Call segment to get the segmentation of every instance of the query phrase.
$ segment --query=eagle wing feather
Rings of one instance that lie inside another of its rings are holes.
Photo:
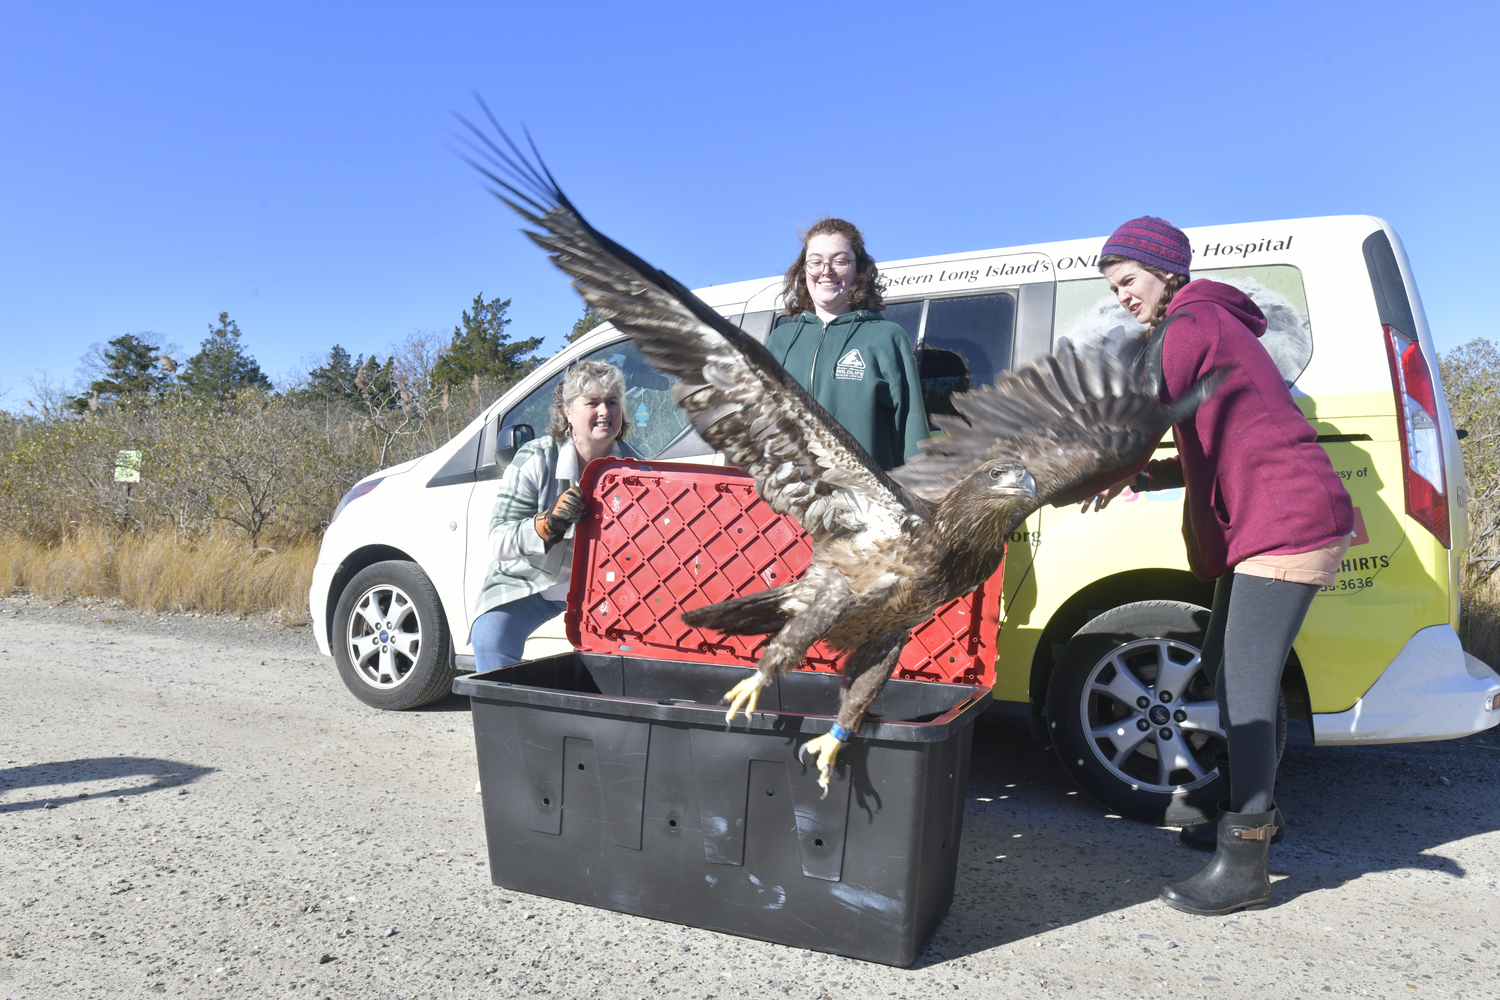
[[[531,147],[535,165],[518,149],[493,118],[489,119],[509,152],[460,116],[479,143],[464,140],[483,162],[468,161],[498,187],[491,191],[538,230],[526,232],[567,275],[594,312],[630,336],[645,360],[663,374],[677,378],[671,393],[700,437],[754,477],[759,494],[775,511],[793,516],[816,542],[838,533],[863,531],[876,520],[891,527],[928,508],[889,477],[857,442],[781,366],[759,342],[722,317],[680,283],[594,230],[566,198]]]
[[[1036,481],[1038,505],[1052,502],[1084,484],[1130,468],[1151,450],[1175,421],[1196,407],[1217,385],[1216,376],[1203,380],[1186,397],[1169,407],[1160,402],[1161,347],[1170,319],[1160,325],[1149,341],[1142,335],[1119,330],[1102,340],[1080,346],[1063,339],[1052,353],[956,400],[964,416],[936,414],[931,419],[946,434],[923,443],[923,453],[892,475],[910,491],[928,499],[938,499],[982,465],[998,461],[1026,467]]]

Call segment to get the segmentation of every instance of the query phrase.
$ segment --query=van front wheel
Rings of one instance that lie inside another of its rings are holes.
[[[1207,609],[1182,602],[1150,601],[1116,607],[1090,620],[1066,645],[1051,674],[1046,703],[1050,737],[1063,765],[1075,782],[1094,799],[1125,816],[1157,825],[1186,825],[1214,815],[1223,791],[1215,760],[1227,749],[1211,678],[1199,658],[1210,614]]]
[[[331,638],[339,673],[346,686],[361,702],[382,710],[402,710],[429,704],[449,694],[455,674],[450,657],[448,629],[439,598],[429,578],[414,562],[392,560],[372,564],[355,575],[344,589],[336,605]]]

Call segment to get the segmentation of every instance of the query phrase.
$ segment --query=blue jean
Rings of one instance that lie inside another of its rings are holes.
[[[547,600],[537,593],[527,597],[502,605],[484,613],[475,620],[471,635],[477,670],[482,672],[521,662],[526,639],[543,623],[555,617],[566,608],[566,602]]]

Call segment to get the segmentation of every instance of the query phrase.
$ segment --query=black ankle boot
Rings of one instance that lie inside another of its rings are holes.
[[[1267,906],[1271,897],[1267,866],[1267,854],[1275,829],[1273,812],[1250,814],[1223,812],[1218,822],[1216,852],[1208,866],[1190,879],[1165,886],[1160,895],[1162,901],[1182,911],[1199,915],[1223,915],[1243,909],[1258,909]]]
[[[1179,836],[1179,842],[1189,848],[1208,852],[1216,849],[1218,824],[1217,817],[1198,824],[1182,827]],[[1279,807],[1273,804],[1275,832],[1270,843],[1279,844],[1284,840],[1286,824],[1285,818]],[[1217,810],[1220,815],[1229,811],[1229,801],[1226,799],[1219,802]]]

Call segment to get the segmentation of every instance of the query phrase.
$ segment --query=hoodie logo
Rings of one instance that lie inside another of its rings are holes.
[[[835,378],[862,381],[865,375],[866,365],[858,349],[852,349],[838,360],[835,369]]]

